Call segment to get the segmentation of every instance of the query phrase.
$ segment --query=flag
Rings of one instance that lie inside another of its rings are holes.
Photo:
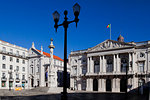
[[[111,26],[111,24],[109,24],[108,23],[107,28],[110,28]]]

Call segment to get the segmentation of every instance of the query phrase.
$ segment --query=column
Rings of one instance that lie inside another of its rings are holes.
[[[112,92],[116,92],[116,78],[113,78],[112,81]]]
[[[117,54],[117,72],[120,72],[120,66],[121,68],[120,64],[120,61],[119,54]]]
[[[94,66],[94,65],[92,57],[90,57],[90,73],[93,73],[94,72],[94,68],[93,70]]]
[[[102,79],[102,89],[101,87],[102,91],[102,92],[106,92],[106,79]]]
[[[130,65],[131,60],[132,61],[131,57],[131,53],[129,53],[129,72],[133,71],[132,70],[132,65]]]
[[[86,91],[92,91],[93,89],[93,79],[89,78],[88,78],[86,82],[87,86],[86,84]]]
[[[116,80],[116,92],[120,92],[120,79],[118,77]]]
[[[106,73],[106,60],[104,55],[103,58],[103,72]]]
[[[98,91],[101,92],[102,92],[102,79],[99,79],[98,82]]]
[[[87,73],[91,72],[90,71],[90,64],[89,66],[90,62],[90,58],[88,56],[87,61]]]
[[[100,67],[100,73],[103,72],[102,69],[102,61],[101,56],[99,56],[100,58],[100,65],[99,63]]]
[[[136,54],[132,53],[132,67],[134,72],[137,72],[137,67],[135,65],[135,55]]]
[[[113,72],[116,72],[116,58],[114,53],[113,58]]]

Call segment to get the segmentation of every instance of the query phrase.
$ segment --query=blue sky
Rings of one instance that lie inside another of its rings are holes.
[[[149,29],[150,21],[150,0],[0,0],[0,39],[29,49],[33,41],[35,42],[35,48],[40,49],[41,44],[44,48],[44,52],[45,51],[49,53],[48,45],[50,44],[50,38],[53,38],[55,47],[54,54],[62,58],[63,58],[64,32],[63,27],[59,27],[56,34],[54,27],[54,22],[52,17],[52,13],[56,10],[60,13],[60,19],[59,23],[63,22],[64,17],[63,12],[64,10],[68,10],[68,20],[73,20],[74,18],[72,7],[76,2],[80,4],[81,10],[79,17],[80,20],[76,29],[75,23],[70,24],[68,30],[68,54],[72,51],[86,49],[94,46],[100,43],[109,38],[109,29],[105,28],[108,24],[112,24],[112,40],[116,40],[120,34],[125,37],[125,42],[135,41],[136,42],[150,40],[150,27]]]

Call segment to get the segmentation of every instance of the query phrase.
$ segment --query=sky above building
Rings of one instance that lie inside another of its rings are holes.
[[[62,58],[63,60],[63,55],[64,49],[63,51],[64,41],[64,31],[63,27],[59,27],[56,34],[54,27],[54,23],[52,14],[56,9],[60,14],[60,21],[57,23],[62,23],[64,19],[64,13],[63,15],[64,10],[68,10],[68,20],[73,20],[74,16],[72,7],[76,2],[81,6],[81,10],[79,16],[79,21],[77,29],[74,23],[70,24],[68,28],[68,55],[72,51],[80,50],[89,48],[94,46],[104,41],[105,40],[110,38],[109,30],[106,25],[111,24],[112,36],[111,34],[112,40],[117,40],[117,37],[121,34],[125,38],[125,42],[129,42],[133,41],[137,42],[150,40],[150,27],[149,29],[150,21],[150,0],[0,0],[0,39],[16,45],[24,47],[29,49],[34,41],[36,49],[40,49],[42,45],[45,52],[50,52],[48,46],[50,43],[50,38],[53,38],[55,47],[54,54]]]

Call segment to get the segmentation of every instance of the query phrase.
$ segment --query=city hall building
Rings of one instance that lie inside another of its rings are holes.
[[[22,86],[25,89],[29,88],[28,87],[28,82],[27,84],[28,76],[28,69],[27,71],[28,64],[28,60],[27,58],[28,54],[28,50],[25,48],[11,44],[7,42],[0,40],[0,89],[13,89],[18,85]]]
[[[84,50],[75,51],[71,52],[68,59],[69,59],[69,66],[71,67],[71,71],[70,88],[76,90],[95,91],[104,92],[108,91],[115,92],[125,92],[127,87],[128,92],[129,91],[139,88],[137,87],[144,87],[145,85],[149,80],[150,79],[146,76],[150,73],[150,41],[138,42],[124,42],[124,38],[120,35],[118,38],[118,41],[110,40],[106,40],[103,42],[91,48]]]

